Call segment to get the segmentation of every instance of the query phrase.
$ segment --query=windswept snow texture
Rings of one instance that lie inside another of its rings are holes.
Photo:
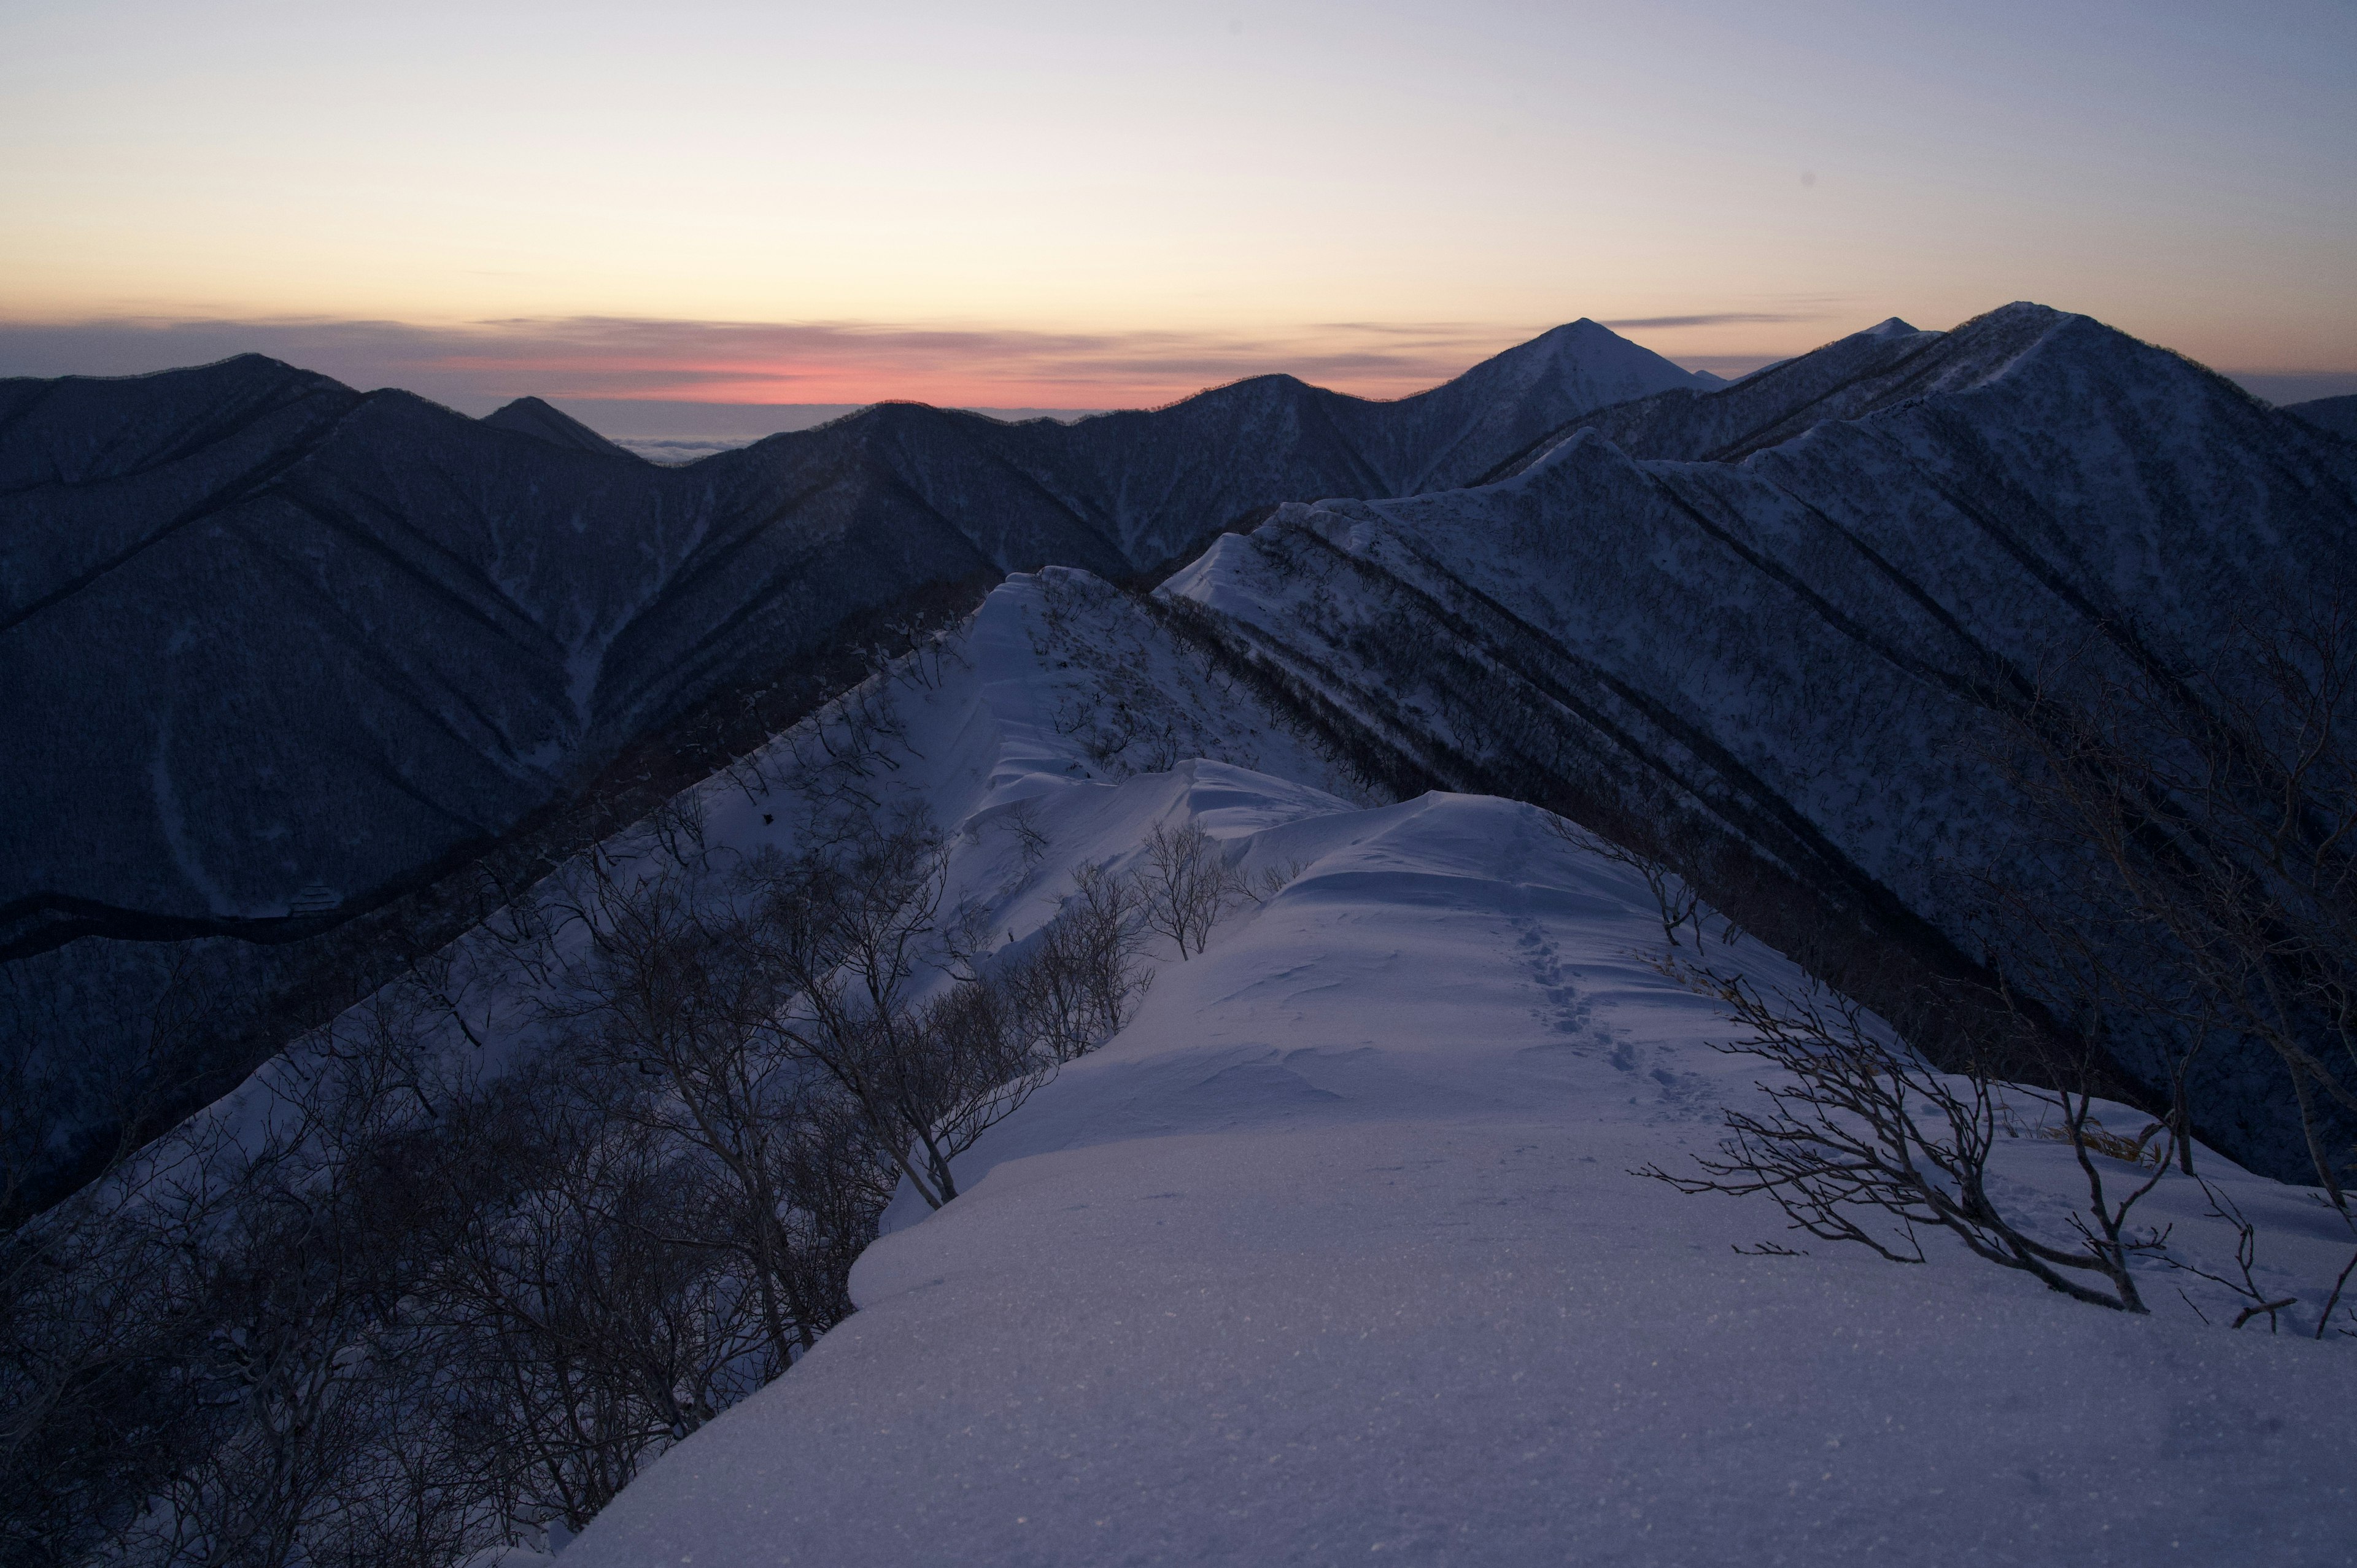
[[[860,1310],[783,1378],[658,1460],[564,1554],[569,1568],[1258,1563],[2212,1563],[2341,1564],[2357,1528],[2357,1495],[2331,1443],[2357,1386],[2348,1347],[2206,1328],[2156,1280],[2160,1316],[2136,1320],[2072,1303],[1935,1244],[1929,1266],[1901,1269],[1834,1246],[1777,1259],[1731,1250],[1790,1237],[1770,1204],[1684,1197],[1629,1172],[1712,1147],[1722,1105],[1750,1094],[1751,1067],[1707,1048],[1727,1027],[1650,961],[1663,950],[1652,900],[1631,872],[1566,844],[1531,807],[1462,794],[1361,807],[1315,787],[1314,760],[1263,734],[1254,751],[1132,776],[1093,766],[1069,719],[1093,676],[1040,630],[1068,624],[1083,648],[1134,635],[1151,680],[1190,705],[1181,660],[1073,576],[1010,582],[982,611],[967,674],[907,699],[906,779],[953,829],[955,895],[997,900],[1035,925],[1080,862],[1134,863],[1153,823],[1199,821],[1239,865],[1284,886],[1219,927],[1207,954],[1183,962],[1167,950],[1139,1016],[1106,1047],[1071,1066],[965,1156],[957,1200],[931,1215],[905,1194],[852,1279]],[[2232,1193],[2287,1240],[2270,1258],[2315,1303],[2328,1245],[2303,1197],[2212,1163]],[[2072,1200],[2068,1148],[2028,1136],[2005,1150],[2003,1201],[2057,1229]],[[1792,965],[1710,919],[1712,953],[1768,985],[1797,983]],[[997,818],[1028,799],[1051,836],[1047,862],[1025,871]],[[2150,1202],[2211,1245],[2187,1183],[2169,1179]],[[726,842],[758,832],[756,801],[713,797]]]
[[[1583,320],[1496,357],[1448,385],[1398,403],[1371,403],[1271,375],[1151,413],[1105,415],[1066,426],[893,403],[674,469],[642,462],[533,399],[474,421],[398,391],[365,393],[258,356],[142,378],[0,381],[0,678],[11,745],[0,791],[0,915],[48,896],[158,916],[272,918],[314,884],[361,908],[370,891],[497,832],[590,774],[630,740],[828,640],[847,616],[979,574],[1063,563],[1115,576],[1164,564],[1214,531],[1275,503],[1335,494],[1393,495],[1469,481],[1581,411],[1692,381],[1670,362]]]
[[[2093,668],[2196,671],[2217,665],[2234,616],[2298,590],[2357,602],[2357,449],[2260,403],[2219,377],[2081,317],[2016,305],[1941,334],[1890,322],[1712,392],[1674,392],[1604,411],[1541,443],[1499,483],[1450,494],[1287,507],[1250,537],[1225,537],[1165,586],[1226,616],[1254,649],[1320,688],[1455,784],[1568,801],[1589,822],[1695,822],[1690,862],[1737,845],[1822,905],[1811,940],[1842,929],[1972,950],[1958,867],[1986,862],[2013,875],[2034,859],[2029,823],[1977,748],[1975,727],[1990,706],[2018,703],[2063,655],[2085,650]],[[2213,1048],[2201,1102],[2226,1146],[2280,1175],[2307,1168],[2290,1093],[2271,1066]],[[2125,1069],[2164,1083],[2159,1059],[2122,1032]]]

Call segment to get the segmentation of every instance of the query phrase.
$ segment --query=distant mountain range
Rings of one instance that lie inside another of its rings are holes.
[[[2299,594],[2357,605],[2357,446],[2265,404],[2223,378],[2085,317],[2016,304],[1941,333],[1891,320],[1712,392],[1675,390],[1577,417],[1493,471],[1495,482],[1456,493],[1287,507],[1249,538],[1224,538],[1169,583],[1243,642],[1450,787],[1542,800],[1695,868],[1719,906],[1894,1014],[1904,995],[1871,972],[1898,950],[1958,972],[1978,961],[1963,868],[2040,865],[2035,830],[1974,738],[1984,714],[2017,708],[2063,660],[2175,682],[2214,666],[2236,619]],[[2222,1046],[2203,1059],[2212,1132],[2246,1160],[2297,1173],[2281,1138],[2298,1120],[2283,1079]],[[2129,1075],[2159,1082],[2158,1047],[2121,1033],[2112,1042]]]
[[[0,972],[62,1053],[96,1064],[132,1059],[141,1022],[88,1022],[75,998],[137,989],[118,977],[178,938],[331,940],[356,912],[454,867],[571,800],[630,747],[671,747],[671,727],[924,599],[970,604],[1004,574],[1056,564],[1141,586],[1291,700],[1331,744],[1403,791],[1436,786],[1536,800],[1653,849],[1675,844],[1715,903],[1873,1004],[1979,961],[1951,871],[1963,859],[2033,860],[2030,826],[1968,744],[1977,716],[2014,702],[2064,650],[2171,678],[2216,654],[2236,613],[2289,582],[2357,604],[2357,444],[2334,431],[2348,399],[2277,411],[2201,367],[2081,317],[2016,304],[1941,333],[1891,320],[1727,384],[1695,376],[1586,320],[1555,329],[1416,398],[1371,403],[1272,375],[1151,412],[1017,423],[894,403],[674,468],[646,463],[536,399],[475,421],[397,391],[366,394],[258,356],[138,379],[0,382],[0,678],[12,738],[0,799]],[[2205,1057],[2215,1138],[2260,1168],[2297,1170],[2283,1081],[2222,1048]],[[253,996],[277,997],[330,970],[365,990],[392,961],[378,938],[249,972]],[[275,1046],[241,1002],[216,1069],[242,1073]],[[2159,1058],[2118,1041],[2119,1068],[2150,1084]]]
[[[398,391],[366,394],[257,355],[150,377],[0,381],[0,671],[16,738],[0,788],[0,918],[19,931],[70,909],[77,931],[124,914],[248,919],[285,916],[307,889],[352,905],[468,844],[488,840],[587,777],[630,739],[824,641],[846,616],[894,603],[921,585],[1058,562],[1117,577],[1158,568],[1275,503],[1335,495],[1393,496],[1468,483],[1568,417],[1695,380],[1668,361],[1586,320],[1554,330],[1418,397],[1375,403],[1268,375],[1150,412],[1013,424],[913,404],[888,404],[673,470],[642,462],[536,398],[475,421]]]

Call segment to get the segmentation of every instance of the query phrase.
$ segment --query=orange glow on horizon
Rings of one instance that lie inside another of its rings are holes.
[[[923,401],[1006,408],[1149,405],[1264,371],[1379,398],[1431,387],[1531,334],[1585,314],[1683,364],[1722,371],[1802,351],[1893,314],[1937,328],[2018,298],[2084,313],[2217,367],[2357,375],[2357,132],[2344,62],[2357,56],[2357,11],[2341,0],[2170,9],[2166,25],[2131,26],[2119,5],[1768,6],[1709,0],[1639,6],[1477,0],[1352,7],[1324,0],[1236,8],[1081,5],[841,7],[682,0],[660,16],[619,2],[297,6],[276,0],[83,0],[0,8],[0,374],[127,373],[257,349],[369,388],[396,384],[470,407],[511,395],[717,403]]]
[[[407,328],[401,371],[420,384],[528,389],[538,396],[580,402],[647,400],[705,404],[854,404],[896,400],[974,407],[1112,408],[1154,406],[1256,375],[1282,373],[1352,395],[1390,400],[1429,389],[1561,322],[1489,326],[1338,324],[1257,335],[1173,330],[1089,331],[866,323],[741,323],[580,318],[472,324],[451,329]],[[338,348],[338,334],[366,336],[366,324],[314,324],[286,330],[315,333],[321,347]],[[1812,345],[1847,328],[1813,326],[1806,330]]]

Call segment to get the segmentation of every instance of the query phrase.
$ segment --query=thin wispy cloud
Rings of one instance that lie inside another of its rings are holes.
[[[1737,325],[1788,323],[1825,319],[1827,313],[1822,311],[1725,312],[1706,314],[1603,319],[1599,324],[1616,330],[1672,329]]]

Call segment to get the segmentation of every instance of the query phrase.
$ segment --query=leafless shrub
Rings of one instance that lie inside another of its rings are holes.
[[[1122,1027],[1143,983],[1139,887],[1087,865],[1054,920],[1025,945],[994,952],[977,921],[943,912],[944,846],[922,816],[887,816],[838,791],[803,825],[802,853],[737,861],[707,844],[692,803],[576,862],[457,951],[410,952],[403,978],[272,1066],[235,1117],[202,1117],[0,1244],[0,1556],[29,1563],[211,1563],[432,1568],[587,1522],[648,1460],[782,1369],[849,1311],[848,1273],[901,1180],[937,1205],[955,1196],[955,1159],[1058,1069]],[[852,786],[877,763],[856,714],[834,753]]]
[[[888,667],[906,671],[912,681],[926,691],[940,690],[952,669],[971,669],[958,628],[929,627],[918,618],[903,618],[889,624],[887,629],[893,642],[906,646],[907,650]]]
[[[450,1228],[412,1292],[412,1318],[455,1376],[445,1396],[453,1439],[486,1482],[503,1517],[582,1526],[651,1458],[782,1368],[769,1281],[757,1276],[762,1240],[745,1232],[749,1211],[737,1187],[707,1154],[673,1137],[660,1109],[664,1087],[552,1064],[503,1080],[483,1106],[472,1108],[462,1145],[508,1160],[515,1176],[479,1192],[462,1173],[439,1193]]]
[[[32,1495],[81,1492],[97,1473],[113,1484],[82,1492],[87,1512],[69,1522],[11,1508],[5,1527],[41,1557],[65,1561],[103,1541],[125,1562],[334,1563],[344,1543],[371,1538],[375,1562],[439,1562],[466,1546],[467,1509],[442,1508],[410,1531],[413,1557],[374,1515],[401,1483],[431,1490],[454,1477],[408,1390],[408,1367],[388,1328],[415,1252],[414,1146],[437,1085],[420,1050],[415,1021],[431,1004],[397,993],[282,1061],[240,1128],[208,1119],[159,1140],[120,1176],[27,1229],[47,1253],[44,1289],[13,1304],[12,1342],[49,1345],[71,1375],[48,1381],[40,1421],[44,1440],[94,1421],[123,1423],[79,1454],[10,1445],[9,1463]],[[135,1275],[109,1266],[117,1257],[136,1260]]]
[[[659,1092],[608,1096],[605,1115],[656,1139],[662,1146],[693,1151],[698,1170],[711,1184],[705,1208],[726,1218],[709,1245],[736,1253],[757,1302],[772,1371],[780,1370],[837,1319],[795,1243],[791,1173],[803,1155],[809,1096],[800,1061],[774,1023],[789,996],[788,981],[764,962],[764,931],[705,875],[673,865],[628,879],[602,878],[588,951],[550,1011],[574,1026],[571,1054],[619,1078],[652,1079]]]
[[[2093,1118],[2093,1096],[2066,1089],[2017,1091],[2048,1097],[2076,1155],[2087,1192],[2086,1210],[2071,1218],[2075,1240],[2064,1245],[2040,1237],[2009,1218],[1987,1188],[1989,1159],[2006,1128],[1995,1085],[1986,1074],[1939,1075],[1876,1036],[1856,1004],[1813,988],[1797,995],[1763,995],[1744,981],[1670,961],[1665,971],[1720,1002],[1749,1036],[1717,1048],[1759,1058],[1779,1075],[1759,1086],[1770,1107],[1763,1114],[1730,1108],[1720,1155],[1700,1160],[1701,1176],[1675,1175],[1650,1165],[1638,1173],[1688,1193],[1768,1194],[1797,1229],[1821,1240],[1861,1244],[1893,1262],[1922,1262],[1921,1230],[1943,1229],[1987,1262],[2024,1273],[2072,1299],[2133,1313],[2147,1311],[2130,1267],[2133,1256],[2162,1247],[2166,1234],[2130,1229],[2129,1214],[2164,1175],[2157,1168],[2114,1195],[2088,1135]]]
[[[1010,1112],[1052,1072],[1056,1061],[1022,1036],[1000,985],[977,976],[923,1004],[914,987],[936,930],[946,873],[939,834],[919,818],[887,826],[869,819],[795,859],[757,858],[746,876],[757,898],[753,942],[763,970],[780,986],[781,1005],[767,1024],[780,1050],[823,1071],[856,1109],[876,1145],[889,1154],[913,1189],[936,1208],[957,1195],[951,1165],[986,1128]]]
[[[1023,866],[1028,871],[1036,868],[1045,856],[1049,844],[1048,837],[1039,825],[1039,811],[1036,800],[1028,798],[1017,801],[1007,809],[1002,819],[1016,838]]]
[[[2239,1329],[2263,1316],[2271,1334],[2278,1330],[2281,1318],[2301,1306],[2304,1297],[2298,1291],[2287,1294],[2278,1286],[2262,1283],[2259,1277],[2260,1229],[2220,1185],[2198,1176],[2194,1178],[2207,1203],[2207,1217],[2223,1225],[2234,1237],[2230,1273],[2222,1267],[2211,1267],[2172,1248],[2160,1253],[2160,1261],[2171,1268],[2223,1288],[2240,1305],[2229,1326]],[[2350,1312],[2352,1326],[2340,1326],[2335,1321],[2352,1276],[2357,1274],[2357,1251],[2353,1251],[2324,1293],[2310,1337],[2321,1340],[2329,1332],[2357,1338],[2357,1308]],[[2341,1223],[2357,1244],[2357,1216],[2318,1199]],[[2186,1304],[2207,1323],[2208,1316],[2187,1295]]]
[[[900,768],[898,752],[907,750],[907,728],[895,694],[895,673],[880,669],[780,736],[730,764],[726,774],[749,802],[758,806],[772,799],[792,799],[814,821],[823,825],[886,810],[883,781]]]
[[[1550,832],[1568,844],[1638,872],[1653,898],[1666,942],[1674,949],[1681,946],[1680,930],[1688,930],[1693,946],[1700,951],[1704,939],[1701,899],[1692,885],[1663,862],[1650,858],[1561,817],[1549,814],[1544,818]],[[1732,944],[1738,933],[1731,921],[1725,924],[1724,940]]]
[[[1256,904],[1264,906],[1301,876],[1308,863],[1296,857],[1282,866],[1265,866],[1258,877],[1246,879],[1239,883],[1241,894]]]
[[[145,1151],[118,1176],[0,1242],[0,1539],[9,1561],[74,1563],[102,1545],[122,1563],[406,1564],[442,1568],[479,1547],[532,1539],[545,1520],[582,1525],[646,1460],[771,1375],[850,1309],[844,1282],[890,1194],[894,1165],[828,1085],[763,1030],[779,993],[721,877],[655,853],[630,867],[592,863],[553,904],[586,938],[540,1009],[549,1045],[524,1047],[495,1081],[475,1080],[484,1020],[457,1017],[450,967],[432,958],[257,1079],[242,1117],[201,1119]],[[516,979],[555,976],[544,954]]]

